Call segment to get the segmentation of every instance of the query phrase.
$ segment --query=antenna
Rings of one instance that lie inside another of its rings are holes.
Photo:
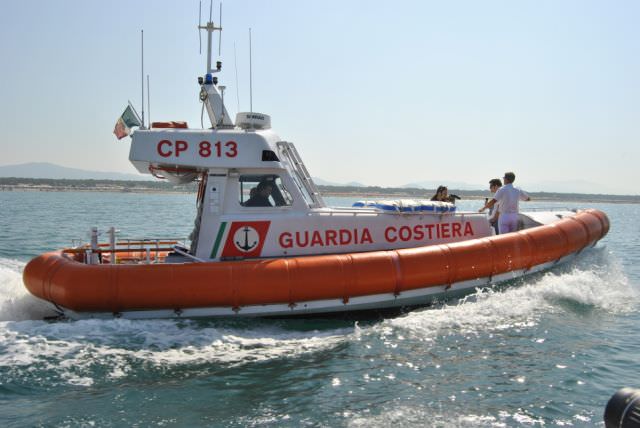
[[[141,89],[142,93],[141,106],[142,104],[141,113],[141,119],[142,127],[143,129],[145,125],[144,116],[144,99],[145,101],[144,94],[144,37],[143,30],[141,30]]]
[[[239,95],[238,71],[237,64],[236,47],[236,43],[234,41],[234,60],[235,76],[237,105],[237,112],[240,112]]]
[[[149,126],[149,128],[151,128],[151,124],[150,105],[150,89],[149,80],[149,76],[147,73],[147,105],[148,109],[147,114],[147,119]]]
[[[220,7],[219,14],[219,29],[222,30],[222,2],[220,2],[219,9]],[[217,55],[221,56],[221,37],[222,31],[220,31],[219,34],[219,54]]]
[[[201,48],[202,42],[201,37],[201,33],[200,29],[202,25],[201,24],[201,4],[202,2],[200,0],[199,5],[199,18],[198,22],[199,46],[199,54],[201,54]]]
[[[250,97],[250,112],[253,113],[252,102],[252,51],[251,32],[251,28],[249,28],[249,52],[250,56],[249,60],[250,68]]]
[[[207,31],[207,67],[206,72],[207,74],[219,72],[221,66],[221,62],[216,63],[216,70],[212,69],[211,65],[212,61],[212,33],[215,31],[221,31],[222,27],[220,26],[216,27],[212,20],[212,10],[213,4],[211,0],[210,5],[210,9],[209,20],[204,26],[200,21],[197,29]],[[199,21],[201,20],[201,3],[200,1],[199,16]],[[219,51],[221,47],[221,35],[219,41]],[[200,54],[201,52],[201,34],[200,37]],[[220,8],[220,18],[221,16],[221,6]]]

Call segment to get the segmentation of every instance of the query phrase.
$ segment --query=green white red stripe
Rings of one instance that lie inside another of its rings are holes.
[[[119,119],[118,119],[113,132],[119,140],[130,134],[130,129],[134,126],[141,126],[141,123],[136,114],[130,106],[127,107]]]

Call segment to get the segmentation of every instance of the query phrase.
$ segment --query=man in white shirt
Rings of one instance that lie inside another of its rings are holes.
[[[512,172],[506,172],[503,178],[505,185],[497,190],[493,198],[487,202],[480,212],[487,208],[491,208],[498,202],[500,214],[498,221],[498,230],[500,234],[508,233],[517,231],[519,204],[519,200],[530,201],[529,195],[522,190],[513,186],[515,179],[515,174]]]

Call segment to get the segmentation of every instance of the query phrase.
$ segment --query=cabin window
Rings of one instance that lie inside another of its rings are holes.
[[[292,198],[290,194],[284,186],[281,179],[278,175],[270,174],[263,174],[259,175],[241,175],[239,178],[239,204],[246,207],[267,207],[288,206],[292,206]]]

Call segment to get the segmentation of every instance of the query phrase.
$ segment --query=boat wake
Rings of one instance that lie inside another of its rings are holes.
[[[98,379],[103,382],[110,382],[126,376],[131,372],[151,374],[162,374],[188,366],[190,371],[197,373],[214,370],[225,370],[242,363],[259,362],[282,358],[295,358],[300,355],[333,348],[341,343],[353,330],[334,330],[326,332],[291,332],[271,326],[264,326],[251,329],[225,328],[189,321],[155,320],[151,321],[108,320],[82,320],[84,321],[50,323],[30,321],[0,323],[0,368],[13,367],[12,373],[27,377],[20,380],[38,384],[40,379],[28,379],[33,372],[27,368],[36,366],[49,373],[43,386],[57,383],[90,386]]]
[[[22,272],[26,263],[10,259],[0,258],[0,321],[41,320],[47,317],[56,315],[50,304],[39,299],[28,293],[23,284],[22,279]]]
[[[543,315],[560,313],[566,311],[581,313],[592,310],[613,313],[629,313],[640,305],[638,292],[632,287],[619,262],[608,254],[605,248],[595,248],[587,252],[573,262],[542,274],[517,280],[507,286],[481,290],[462,299],[443,303],[435,307],[412,312],[403,317],[388,320],[379,327],[391,331],[396,328],[406,330],[420,340],[433,340],[440,336],[452,333],[461,335],[535,326]]]
[[[54,314],[49,305],[32,296],[23,288],[21,274],[25,263],[0,258],[0,372],[7,376],[7,381],[45,387],[60,384],[91,386],[98,379],[109,382],[126,376],[132,371],[160,371],[187,366],[191,369],[218,363],[216,369],[228,368],[243,363],[267,361],[280,358],[295,358],[300,355],[334,348],[344,342],[356,330],[353,326],[322,331],[293,331],[281,325],[282,321],[223,321],[157,320],[132,321],[123,319],[46,322],[43,318]],[[39,367],[36,372],[31,367]]]
[[[428,420],[430,425],[445,428],[501,428],[507,426],[545,426],[544,418],[530,414],[521,408],[512,413],[502,410],[493,415],[464,414],[464,412],[439,413],[426,406],[415,405],[411,406],[401,405],[394,405],[394,408],[385,408],[378,414],[373,415],[361,414],[349,414],[350,419],[346,426],[350,428],[361,428],[375,426],[392,427],[390,426],[421,427],[425,426],[424,420]],[[572,416],[562,418],[558,418],[553,421],[557,426],[591,426],[593,420],[599,416],[577,413]]]

